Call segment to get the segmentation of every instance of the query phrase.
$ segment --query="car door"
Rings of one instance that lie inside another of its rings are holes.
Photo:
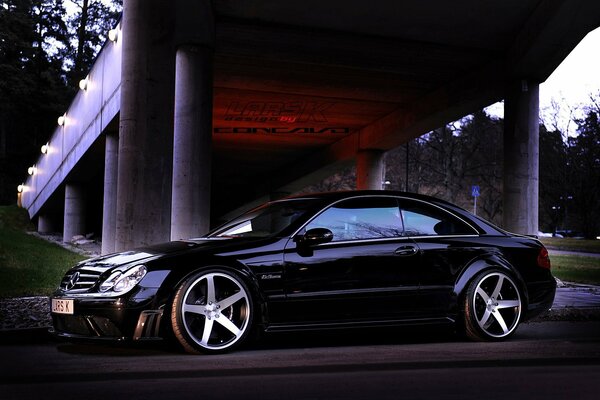
[[[333,233],[333,240],[306,249],[291,239],[284,253],[286,305],[290,321],[307,321],[317,323],[337,323],[347,321],[365,321],[399,319],[418,313],[414,298],[418,291],[418,276],[416,265],[418,261],[418,249],[412,238],[404,237],[402,222],[396,197],[361,197],[343,200],[332,205],[314,218],[298,233],[296,238],[312,228],[327,228]]]
[[[482,253],[480,247],[475,245],[478,234],[477,230],[460,218],[438,206],[424,201],[409,199],[400,199],[400,205],[406,236],[411,238],[418,246],[420,250],[420,261],[417,269],[420,283],[420,299],[423,315],[434,317],[444,316],[454,312],[453,308],[456,304],[456,296],[454,292],[454,286],[457,276],[469,262]]]

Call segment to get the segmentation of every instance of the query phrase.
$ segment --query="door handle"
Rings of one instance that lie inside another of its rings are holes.
[[[394,253],[397,255],[402,256],[408,256],[412,255],[417,254],[419,250],[416,246],[410,245],[405,245],[407,246],[402,246],[396,249]]]

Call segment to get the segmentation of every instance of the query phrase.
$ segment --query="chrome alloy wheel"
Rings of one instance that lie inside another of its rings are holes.
[[[188,284],[179,308],[178,313],[188,337],[195,343],[189,343],[195,347],[207,351],[219,351],[231,347],[244,337],[251,320],[251,299],[245,285],[234,276],[223,272],[209,272],[196,277]]]
[[[473,315],[480,329],[487,335],[494,338],[502,338],[511,334],[516,328],[520,319],[522,307],[521,297],[518,289],[512,279],[502,272],[493,272],[482,277],[475,289],[472,299]]]

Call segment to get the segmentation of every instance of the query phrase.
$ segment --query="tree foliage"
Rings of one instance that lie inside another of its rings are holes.
[[[545,126],[541,124],[540,129],[540,161],[539,166],[540,172],[539,191],[540,195],[539,208],[539,227],[541,231],[555,233],[564,220],[564,212],[565,208],[572,197],[568,190],[567,183],[568,179],[567,158],[567,150],[565,141],[561,132],[557,130],[547,130]]]
[[[568,167],[569,173],[567,187],[572,195],[573,208],[569,212],[573,218],[567,228],[575,229],[587,237],[594,237],[600,235],[600,113],[600,109],[595,104],[587,109],[585,118],[576,122],[578,126],[578,135],[568,139]]]
[[[577,136],[568,136],[557,130],[549,131],[541,128],[540,137],[540,228],[549,232],[557,232],[571,236],[582,236],[594,238],[600,234],[600,169],[600,93],[596,96],[591,96],[589,105],[585,108],[585,117],[572,121],[577,127]]]

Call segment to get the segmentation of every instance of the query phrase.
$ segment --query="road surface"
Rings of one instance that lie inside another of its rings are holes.
[[[509,341],[496,343],[474,343],[462,341],[447,333],[358,331],[344,334],[312,335],[291,335],[271,337],[254,346],[225,355],[193,356],[178,353],[160,344],[125,346],[74,344],[42,339],[4,340],[0,347],[0,399],[229,399],[476,399],[600,399],[600,321],[588,322],[544,322],[524,324]]]

